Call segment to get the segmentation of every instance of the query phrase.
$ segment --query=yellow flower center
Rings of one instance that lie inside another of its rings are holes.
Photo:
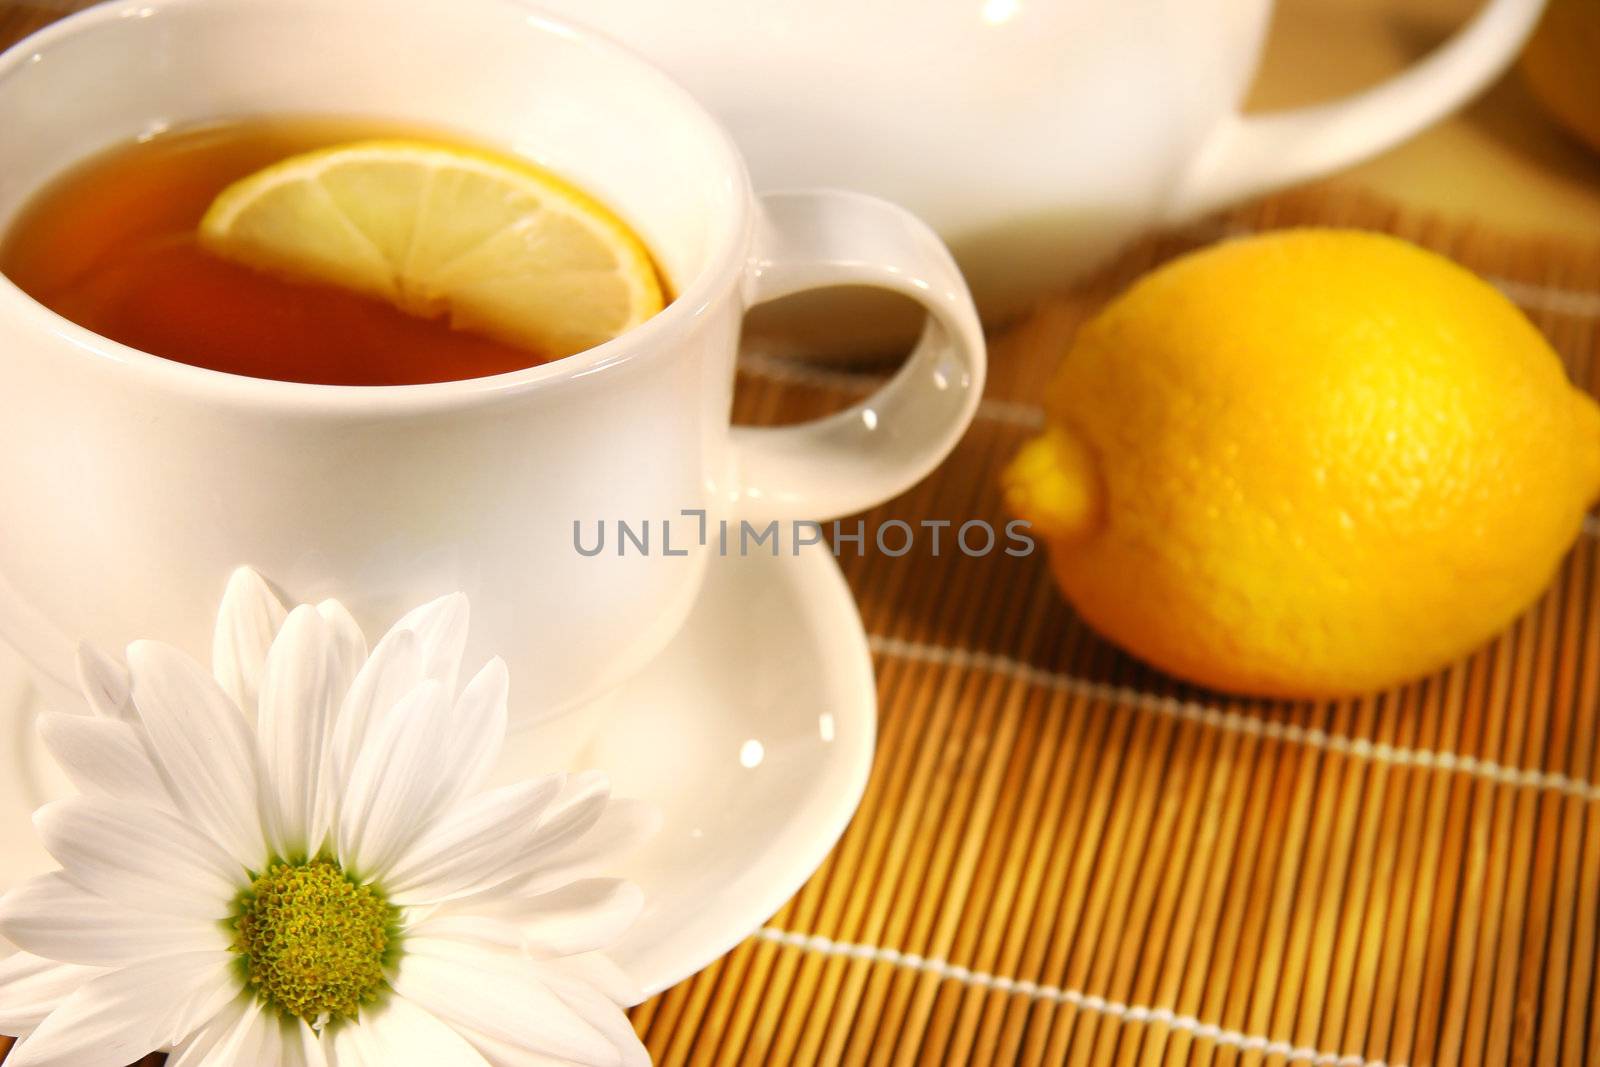
[[[335,861],[321,858],[299,863],[274,862],[239,896],[234,920],[232,948],[241,958],[247,986],[269,1006],[318,1026],[330,1021],[353,1018],[361,1007],[374,1001],[386,985],[386,966],[396,945],[395,910],[375,887],[356,883]]]

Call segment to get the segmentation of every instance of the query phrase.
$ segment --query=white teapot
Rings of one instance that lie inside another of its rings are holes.
[[[1539,15],[1543,0],[1492,0],[1452,41],[1409,70],[1370,90],[1334,103],[1249,117],[1239,114],[1269,20],[1272,0],[676,0],[536,0],[566,16],[618,37],[673,73],[729,126],[749,160],[758,188],[830,185],[863,190],[899,202],[932,223],[952,246],[989,320],[1001,317],[1075,276],[1149,225],[1181,221],[1236,200],[1328,172],[1394,145],[1461,105],[1512,60]]]

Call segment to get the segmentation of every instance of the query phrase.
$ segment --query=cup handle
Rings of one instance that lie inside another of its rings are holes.
[[[920,302],[929,312],[928,323],[906,364],[881,388],[846,411],[803,424],[779,427],[734,427],[734,513],[742,518],[762,521],[804,519],[823,521],[863,510],[903,492],[930,472],[952,449],[973,418],[985,381],[986,349],[980,322],[966,285],[947,248],[926,224],[896,205],[866,195],[830,190],[767,193],[760,198],[760,226],[746,281],[746,306],[817,288],[842,285],[874,286],[900,293]]]
[[[1168,210],[1169,222],[1208,212],[1232,202],[1341,168],[1405,140],[1466,102],[1513,60],[1538,20],[1545,0],[1491,0],[1455,37],[1407,70],[1371,88],[1333,102],[1253,116],[1228,115],[1204,141]]]

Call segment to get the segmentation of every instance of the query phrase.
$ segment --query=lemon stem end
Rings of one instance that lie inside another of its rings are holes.
[[[1077,540],[1086,537],[1099,526],[1103,512],[1103,493],[1095,460],[1078,436],[1063,426],[1053,426],[1023,446],[1002,475],[1007,508],[1018,517],[1029,522],[1040,535],[1051,541]]]

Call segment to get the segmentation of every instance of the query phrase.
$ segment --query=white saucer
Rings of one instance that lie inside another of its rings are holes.
[[[875,687],[865,635],[849,590],[830,554],[814,545],[798,554],[713,560],[703,592],[684,629],[659,659],[599,707],[574,713],[555,734],[533,730],[507,743],[506,777],[548,769],[553,752],[576,752],[568,766],[601,768],[611,774],[616,795],[646,798],[659,806],[665,819],[660,834],[618,864],[618,871],[644,887],[648,908],[613,955],[648,993],[659,992],[703,968],[754,931],[797,891],[834,845],[860,801],[871,765],[875,738]],[[36,701],[20,662],[8,649],[0,653],[0,889],[55,866],[32,832],[30,811],[70,790],[34,738],[31,721]],[[584,743],[574,732],[603,717],[600,730]]]

